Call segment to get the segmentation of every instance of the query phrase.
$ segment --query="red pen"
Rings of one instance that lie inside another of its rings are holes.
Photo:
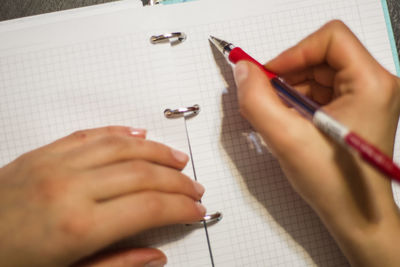
[[[210,35],[210,40],[215,46],[228,60],[234,64],[242,60],[250,61],[258,66],[266,75],[276,90],[278,95],[288,104],[296,109],[299,113],[313,122],[316,127],[336,142],[343,145],[348,148],[357,151],[364,160],[388,177],[400,182],[400,169],[393,161],[393,160],[377,148],[365,140],[329,115],[315,102],[301,94],[276,74],[264,68],[265,67],[241,49],[228,42],[222,40]]]

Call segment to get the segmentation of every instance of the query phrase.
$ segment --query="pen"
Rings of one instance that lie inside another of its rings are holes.
[[[357,151],[361,157],[363,159],[378,170],[389,177],[400,182],[400,169],[393,161],[393,160],[377,148],[365,140],[329,115],[315,102],[301,94],[276,74],[268,70],[262,65],[240,48],[230,43],[212,36],[210,36],[210,41],[228,60],[234,64],[242,60],[250,61],[258,66],[266,75],[276,90],[277,94],[289,105],[296,109],[302,115],[313,122],[316,127],[336,142],[343,145],[348,148]]]

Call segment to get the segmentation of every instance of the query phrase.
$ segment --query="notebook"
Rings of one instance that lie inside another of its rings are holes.
[[[201,0],[180,4],[138,8],[131,6],[78,16],[61,15],[41,16],[31,19],[0,23],[0,146],[0,164],[5,164],[21,154],[66,135],[76,130],[111,125],[124,125],[147,128],[150,138],[194,155],[184,172],[204,185],[207,190],[202,200],[209,213],[221,211],[224,219],[211,225],[174,226],[153,230],[121,242],[118,246],[153,246],[162,249],[169,258],[169,266],[348,266],[348,263],[316,215],[291,188],[282,173],[277,162],[262,144],[250,126],[239,114],[231,67],[211,46],[207,39],[210,34],[231,41],[246,50],[258,60],[264,62],[293,45],[331,19],[341,19],[348,24],[376,58],[391,72],[399,74],[399,65],[385,1],[367,0],[303,0],[253,0],[250,4],[239,0]],[[197,105],[201,108],[200,114],[191,118],[166,119],[164,110]],[[152,44],[149,40],[151,36],[173,32],[184,32],[188,39],[172,47],[169,43]],[[396,188],[396,197],[400,195]]]

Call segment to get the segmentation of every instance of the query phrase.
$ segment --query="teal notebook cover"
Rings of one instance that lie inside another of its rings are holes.
[[[388,7],[387,2],[386,0],[381,0],[382,5],[386,23],[388,33],[391,45],[393,57],[396,68],[397,75],[399,75],[400,77],[400,67],[398,50],[397,49],[392,26],[390,16]]]
[[[187,2],[196,1],[198,0],[165,0],[160,3],[167,5],[168,4],[173,4]]]

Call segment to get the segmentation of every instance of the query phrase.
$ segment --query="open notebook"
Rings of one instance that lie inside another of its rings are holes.
[[[210,34],[229,40],[245,49],[259,61],[264,62],[295,43],[331,19],[341,19],[347,23],[378,60],[392,72],[396,72],[397,56],[393,57],[391,46],[390,23],[385,22],[386,3],[374,0],[303,0],[253,0],[250,4],[239,0],[201,0],[177,5],[140,8],[128,7],[82,16],[58,17],[39,16],[34,20],[23,20],[18,23],[0,23],[0,164],[5,164],[19,155],[77,130],[108,125],[125,125],[148,128],[150,138],[164,143],[189,153],[188,137],[192,148],[193,160],[184,171],[193,178],[192,163],[195,168],[198,181],[208,189],[202,201],[210,212],[221,211],[224,215],[222,221],[207,227],[208,237],[204,227],[174,226],[148,232],[122,244],[156,246],[165,251],[169,258],[169,266],[348,266],[346,260],[314,213],[291,188],[271,154],[257,142],[257,136],[239,114],[231,68],[217,52],[212,49],[207,39]],[[186,120],[187,134],[184,119],[167,120],[162,112],[168,108],[188,107],[195,104],[201,105],[200,115]],[[187,41],[173,47],[168,44],[153,45],[149,41],[150,36],[175,31],[187,33]]]

